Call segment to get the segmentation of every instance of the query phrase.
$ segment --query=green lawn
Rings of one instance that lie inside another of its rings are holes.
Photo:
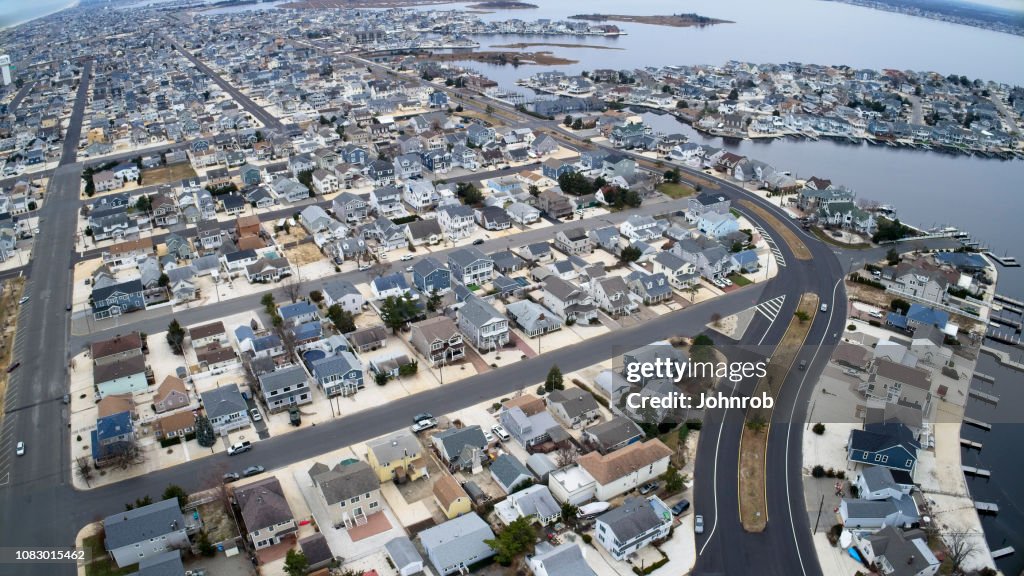
[[[738,286],[744,286],[748,285],[752,283],[748,278],[740,274],[733,273],[728,276],[731,281]]]
[[[690,196],[695,193],[694,189],[684,184],[664,182],[657,186],[658,191],[674,199],[682,198]]]
[[[118,568],[105,550],[100,535],[94,535],[83,539],[83,546],[85,550],[87,564],[85,566],[86,576],[123,576],[136,571],[137,566],[135,565],[125,568]]]

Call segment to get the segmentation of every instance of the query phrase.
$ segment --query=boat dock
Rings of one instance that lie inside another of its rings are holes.
[[[979,450],[982,450],[982,443],[961,438],[960,441],[961,446],[968,448]]]
[[[1005,344],[1016,346],[1021,344],[1021,336],[1008,330],[1002,331],[996,329],[992,326],[989,326],[987,330],[987,337]]]
[[[982,502],[975,502],[975,507],[978,512],[983,513],[998,514],[999,509],[998,505],[994,503]]]
[[[992,404],[998,404],[999,401],[999,397],[994,395],[979,391],[974,389],[970,389],[967,395]]]
[[[1016,330],[1016,332],[1021,332],[1024,327],[1021,321],[1008,318],[1001,316],[992,315],[989,319],[990,322],[998,325],[1007,326]]]
[[[1015,257],[1009,256],[999,256],[995,254],[990,251],[984,253],[990,257],[994,260],[1001,265],[1005,267],[1020,267],[1021,265],[1016,259]]]
[[[996,358],[1001,365],[1007,366],[1019,371],[1024,371],[1024,364],[1011,360],[1009,354],[1001,350],[995,349],[988,346],[982,346],[981,352],[988,354]]]
[[[993,296],[993,300],[1008,304],[1016,306],[1020,308],[1024,308],[1024,302],[1005,296],[1004,296],[997,293]]]
[[[991,552],[993,560],[1014,554],[1015,550],[1012,546],[1008,546]]]
[[[973,377],[979,380],[990,383],[994,383],[996,379],[992,376],[984,373],[978,372],[973,373]]]
[[[970,466],[961,466],[964,473],[969,475],[987,478],[991,478],[991,471],[984,469],[974,467]]]
[[[963,423],[967,424],[986,430],[991,430],[991,424],[978,420],[964,416]]]

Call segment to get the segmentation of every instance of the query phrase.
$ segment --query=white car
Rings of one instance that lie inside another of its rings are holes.
[[[363,264],[358,266],[358,271],[366,271],[370,269],[372,265],[366,264]]]
[[[19,441],[16,446],[16,455],[19,456],[23,456],[25,453],[25,444],[23,441]]]
[[[726,278],[721,279],[721,281],[724,285],[724,286],[728,287],[733,285],[733,283],[730,279]]]
[[[511,438],[510,434],[499,424],[495,424],[491,429],[494,434],[504,442],[509,441]]]
[[[823,313],[828,311],[828,304],[824,303],[822,303],[820,307],[820,311],[823,312]]]
[[[403,255],[400,259],[402,261],[409,261],[413,259],[415,257],[411,254],[405,254],[407,255]]]
[[[882,311],[881,311],[876,310],[869,313],[869,316],[873,318],[879,319],[883,318],[884,315]]]
[[[262,420],[262,416],[257,408],[254,408],[250,410],[251,420],[254,422],[258,422]]]
[[[493,443],[495,441],[495,437],[492,433],[488,431],[484,431],[485,441],[489,444]]]
[[[30,298],[29,296],[24,296],[19,300],[19,304],[24,304],[28,302]]]
[[[410,272],[410,273],[414,271],[414,267],[411,265],[406,267],[406,272]]]

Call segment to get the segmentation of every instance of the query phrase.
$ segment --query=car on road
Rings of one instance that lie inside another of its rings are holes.
[[[883,318],[884,315],[882,311],[877,310],[869,312],[869,316],[873,318],[879,319]]]
[[[801,360],[799,364],[799,370],[805,370],[806,368],[806,364],[807,364],[806,360]]]
[[[64,394],[62,398],[63,405],[64,404],[69,404],[70,402],[70,395],[68,394]]]
[[[684,498],[674,505],[671,509],[673,515],[678,516],[687,510],[690,506],[690,502]]]
[[[20,362],[16,362],[12,364],[6,369],[7,373],[11,373],[12,372],[20,366]]]
[[[358,271],[365,271],[370,270],[371,266],[372,265],[366,264],[362,264],[358,266]]]
[[[223,475],[223,483],[229,483],[234,482],[240,479],[241,475],[236,472],[230,472]]]
[[[482,239],[477,239],[473,241],[472,244],[473,245],[475,246],[484,244],[485,241]]]
[[[407,255],[403,255],[400,259],[402,261],[410,261],[415,257],[411,254],[405,254]]]
[[[16,446],[16,455],[19,456],[23,456],[25,453],[25,445],[24,441],[19,441]]]
[[[696,534],[702,534],[704,531],[704,520],[702,515],[696,515],[694,523],[694,530]]]
[[[824,303],[822,303],[820,307],[820,311],[823,312],[823,313],[828,311],[828,304]]]
[[[72,304],[71,306],[70,304],[66,306],[66,310],[67,312],[71,312],[72,310]]]
[[[30,299],[30,297],[29,296],[25,296],[19,299],[19,304],[23,304],[27,303]]]
[[[244,477],[248,478],[265,472],[265,468],[260,465],[256,465],[246,468],[242,473]]]
[[[423,420],[430,420],[434,419],[433,415],[429,413],[419,413],[413,417],[413,423],[417,423]]]
[[[431,417],[432,418],[418,420],[412,425],[410,429],[412,433],[417,433],[437,426],[437,420]]]
[[[655,491],[659,488],[659,484],[656,482],[649,482],[640,487],[639,491],[641,495],[646,495],[651,493]]]
[[[251,441],[245,441],[230,445],[227,451],[228,455],[231,456],[243,453],[251,450],[252,446]]]
[[[258,422],[262,420],[262,416],[257,408],[254,408],[250,410],[250,412],[251,420],[254,422]]]
[[[497,425],[492,426],[491,430],[501,441],[506,442],[510,440],[511,438],[510,434],[499,424],[495,424]]]

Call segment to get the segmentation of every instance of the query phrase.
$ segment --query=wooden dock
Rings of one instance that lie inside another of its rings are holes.
[[[993,559],[996,559],[1011,555],[1015,553],[1013,546],[1008,546],[991,552],[991,554]]]
[[[975,506],[976,510],[981,513],[998,514],[999,509],[998,505],[994,503],[980,502],[975,501]]]
[[[979,380],[990,383],[995,383],[995,378],[992,376],[984,373],[978,372],[974,372],[973,377]]]
[[[977,399],[993,404],[998,404],[999,400],[999,397],[994,395],[983,392],[977,390],[972,388],[973,389],[969,389],[968,395]]]
[[[978,420],[964,416],[963,423],[967,424],[986,430],[991,430],[991,424]]]
[[[991,472],[990,470],[978,468],[970,466],[962,466],[962,471],[966,474],[986,478],[991,478]]]
[[[1016,306],[1020,308],[1024,308],[1024,302],[1003,295],[996,293],[998,294],[994,294],[993,299],[997,301]]]
[[[961,438],[960,441],[961,446],[973,449],[982,450],[982,443]]]
[[[1004,267],[1020,267],[1021,265],[1016,259],[1015,257],[1009,256],[998,256],[990,251],[985,253],[988,256]]]

